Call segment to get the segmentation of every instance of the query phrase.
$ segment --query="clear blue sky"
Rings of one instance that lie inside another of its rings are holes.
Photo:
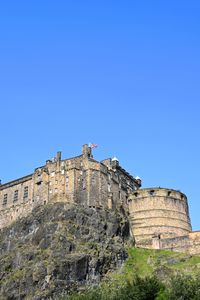
[[[200,141],[199,137],[200,115],[200,1],[194,1],[86,1],[67,0],[55,1],[15,1],[1,1],[0,8],[0,124],[1,128],[0,163],[0,178],[5,182],[33,172],[34,168],[42,165],[60,149],[66,158],[80,153],[82,144],[92,142],[100,146],[94,150],[95,159],[117,156],[122,164],[129,172],[142,178],[144,187],[158,186],[182,190],[188,196],[193,229],[200,229],[199,213],[200,209]]]

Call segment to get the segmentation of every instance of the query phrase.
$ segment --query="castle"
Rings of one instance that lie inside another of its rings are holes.
[[[0,183],[0,229],[8,226],[14,221],[31,213],[34,208],[39,205],[44,205],[48,203],[63,202],[67,202],[76,205],[86,205],[90,207],[102,209],[116,209],[122,207],[128,212],[131,226],[131,232],[135,240],[137,247],[161,249],[172,249],[178,251],[183,251],[194,254],[200,254],[200,232],[192,232],[189,213],[187,198],[183,193],[171,189],[155,188],[141,189],[141,179],[138,177],[134,177],[121,167],[117,158],[109,158],[99,162],[93,158],[91,147],[87,144],[82,146],[82,154],[72,158],[62,160],[60,151],[52,160],[47,160],[45,165],[35,169],[34,173],[19,179],[3,184]]]

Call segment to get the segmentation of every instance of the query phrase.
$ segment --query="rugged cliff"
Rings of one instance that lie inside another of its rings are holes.
[[[74,288],[81,288],[86,285],[91,285],[99,282],[107,272],[120,266],[124,261],[127,256],[124,246],[129,236],[129,223],[123,211],[119,212],[85,207],[68,205],[64,203],[54,204],[36,208],[30,216],[21,219],[11,225],[0,232],[0,299],[48,299]]]

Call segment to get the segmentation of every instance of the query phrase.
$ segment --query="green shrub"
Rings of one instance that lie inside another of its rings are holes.
[[[161,292],[161,296],[164,298],[158,298],[158,300],[166,300],[164,299],[171,300],[199,300],[200,298],[200,283],[199,276],[195,277],[183,275],[178,275],[176,276],[171,278],[170,284],[168,288],[163,294],[163,296]]]

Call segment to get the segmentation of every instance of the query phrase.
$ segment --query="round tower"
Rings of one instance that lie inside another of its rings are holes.
[[[144,188],[136,191],[130,194],[128,199],[129,207],[130,218],[132,233],[135,237],[136,245],[143,247],[152,247],[152,242],[155,238],[160,239],[187,235],[191,230],[191,226],[187,198],[184,194],[179,191],[174,190],[170,189],[160,188]]]

